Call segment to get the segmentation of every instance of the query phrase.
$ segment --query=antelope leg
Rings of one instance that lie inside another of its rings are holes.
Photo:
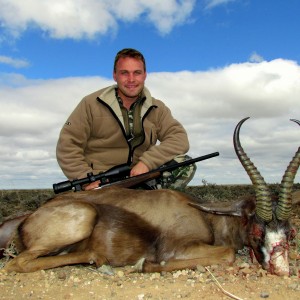
[[[62,266],[75,264],[86,263],[93,264],[91,263],[96,263],[97,265],[101,265],[106,262],[105,258],[98,255],[96,256],[92,251],[86,250],[85,251],[69,253],[61,255],[53,256],[40,256],[44,254],[42,250],[38,251],[25,251],[12,260],[8,262],[4,268],[8,272],[12,272],[12,271],[24,273],[28,272],[32,272],[45,269],[49,269]]]
[[[163,264],[155,263],[145,260],[142,270],[144,272],[168,272],[176,270],[187,269],[196,269],[198,265],[207,266],[217,264],[225,264],[223,263],[232,264],[235,259],[235,254],[233,249],[228,247],[216,246],[192,246],[192,250],[190,247],[186,248],[186,252],[182,252],[178,255],[177,253],[174,257]]]

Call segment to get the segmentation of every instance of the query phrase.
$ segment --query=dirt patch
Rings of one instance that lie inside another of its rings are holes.
[[[1,299],[83,299],[136,299],[140,300],[153,299],[224,299],[236,297],[236,299],[259,299],[263,298],[276,299],[299,299],[300,287],[299,277],[295,276],[281,278],[273,275],[268,274],[257,265],[246,262],[247,257],[241,256],[232,267],[214,266],[209,267],[210,273],[204,268],[199,267],[197,271],[185,270],[162,274],[157,273],[149,274],[139,274],[135,273],[127,274],[128,268],[121,268],[115,269],[115,275],[107,275],[97,272],[89,267],[66,267],[26,274],[10,274],[0,273]],[[228,296],[225,292],[233,294]]]
[[[248,251],[244,249],[237,254],[237,258],[233,266],[215,265],[205,268],[199,265],[197,270],[186,270],[167,273],[157,273],[147,274],[131,273],[132,269],[128,267],[124,268],[114,268],[112,276],[96,270],[93,266],[70,266],[27,274],[7,274],[0,269],[0,299],[88,299],[131,299],[144,300],[149,299],[153,300],[176,299],[227,299],[231,298],[240,299],[299,299],[300,291],[300,262],[299,258],[300,240],[299,232],[300,226],[300,206],[294,206],[291,220],[297,231],[297,236],[290,246],[290,257],[291,277],[279,277],[267,273],[255,262],[251,261]],[[13,214],[19,214],[24,210],[31,210],[26,205],[22,207],[21,203],[32,203],[31,200],[26,202],[19,193],[19,200],[15,201],[19,211]],[[44,202],[44,197],[39,198],[40,203]],[[48,197],[47,193],[43,192],[43,196]],[[4,200],[0,199],[1,207]],[[7,196],[6,204],[10,202]],[[1,260],[2,266],[6,260]],[[41,205],[33,201],[34,205]],[[194,189],[193,193],[197,193]]]

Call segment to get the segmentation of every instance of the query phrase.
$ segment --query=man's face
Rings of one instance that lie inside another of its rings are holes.
[[[137,99],[138,96],[143,89],[145,80],[147,75],[144,69],[144,65],[142,61],[138,59],[129,57],[119,59],[116,65],[116,69],[113,74],[113,79],[117,82],[118,86],[118,91],[119,95],[123,101],[128,100],[132,101]]]

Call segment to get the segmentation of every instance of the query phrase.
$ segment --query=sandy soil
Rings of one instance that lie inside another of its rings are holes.
[[[99,272],[91,267],[81,266],[73,267],[69,266],[45,271],[40,271],[29,274],[7,274],[0,270],[0,282],[1,292],[0,299],[88,299],[135,299],[139,300],[174,299],[258,299],[266,298],[271,299],[299,299],[300,291],[300,282],[298,274],[288,277],[280,277],[268,274],[256,264],[248,263],[248,255],[240,255],[233,266],[212,266],[207,269],[200,267],[195,271],[186,270],[163,274],[156,273],[148,274],[126,273],[130,270],[126,268],[114,269],[115,275],[107,275]],[[293,272],[299,272],[298,266],[294,266]]]

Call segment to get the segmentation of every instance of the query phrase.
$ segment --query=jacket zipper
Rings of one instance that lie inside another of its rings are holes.
[[[130,166],[132,164],[133,158],[133,154],[134,150],[144,142],[145,138],[143,140],[139,145],[136,145],[132,150],[132,148],[129,142],[126,137],[127,136],[124,128],[122,125],[122,124],[117,116],[111,107],[105,102],[98,97],[97,98],[98,102],[102,104],[106,107],[108,108],[112,115],[114,117],[122,131],[124,137],[127,143],[129,150],[128,158],[127,160],[127,164]],[[148,115],[152,109],[157,108],[157,106],[155,105],[151,105],[153,106],[150,106],[144,115],[142,119],[142,128],[144,132],[144,125],[143,127],[144,120]]]

